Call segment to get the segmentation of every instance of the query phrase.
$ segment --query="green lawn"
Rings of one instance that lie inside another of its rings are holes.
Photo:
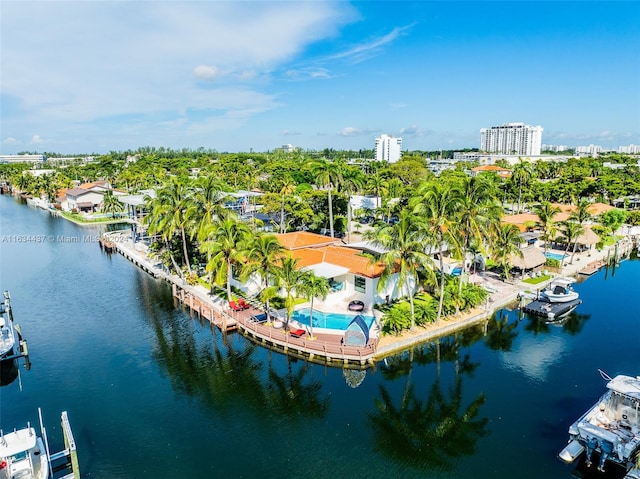
[[[533,278],[529,278],[522,281],[526,283],[534,285],[549,280],[551,277],[551,275],[542,275],[544,276]]]

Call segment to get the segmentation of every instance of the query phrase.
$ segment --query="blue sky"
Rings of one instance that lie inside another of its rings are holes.
[[[544,144],[620,146],[640,143],[640,2],[474,1],[352,2],[238,1],[152,2],[130,1],[38,2],[2,0],[0,7],[1,153],[31,152],[98,153],[148,146],[175,148],[211,148],[220,151],[266,151],[288,143],[307,149],[350,149],[373,148],[375,136],[385,133],[402,137],[405,150],[480,147],[480,129],[512,121],[543,126]]]

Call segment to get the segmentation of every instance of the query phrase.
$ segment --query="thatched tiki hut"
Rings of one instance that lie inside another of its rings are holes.
[[[522,257],[512,254],[510,260],[510,264],[524,272],[527,270],[532,270],[546,263],[546,258],[543,252],[538,248],[534,246],[529,246],[522,249]]]

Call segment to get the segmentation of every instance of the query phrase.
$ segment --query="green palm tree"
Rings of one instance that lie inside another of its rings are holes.
[[[502,274],[504,278],[508,278],[511,264],[511,255],[522,257],[523,255],[520,245],[522,241],[520,236],[520,232],[516,226],[512,224],[497,224],[492,231],[492,237],[493,255],[496,261],[500,266],[502,270]]]
[[[209,259],[206,268],[208,272],[212,273],[211,282],[220,284],[224,281],[226,285],[228,301],[232,301],[231,282],[233,274],[233,265],[239,262],[242,258],[243,253],[246,251],[246,243],[250,236],[251,232],[247,225],[234,216],[230,216],[217,223],[211,224],[208,228],[205,235],[205,239],[200,246],[201,251],[206,254]]]
[[[309,274],[305,275],[302,282],[302,287],[299,289],[301,294],[305,297],[310,300],[310,313],[309,317],[310,331],[310,335],[311,339],[315,339],[313,335],[313,322],[314,300],[315,298],[319,298],[325,300],[329,293],[330,289],[329,281],[326,278],[317,276],[310,271]]]
[[[315,178],[315,180],[319,187],[326,188],[328,192],[328,200],[330,235],[333,239],[334,235],[333,208],[332,205],[332,192],[333,188],[338,186],[342,181],[342,173],[336,164],[323,159],[317,162],[313,165],[313,171]]]
[[[186,214],[197,226],[193,229],[192,233],[198,237],[198,239],[203,239],[209,226],[216,221],[224,217],[229,210],[224,207],[224,203],[228,196],[223,190],[223,183],[213,175],[208,175],[197,178],[191,201]]]
[[[567,254],[570,248],[573,246],[572,250],[572,254],[570,264],[573,264],[573,262],[577,245],[577,240],[579,236],[583,234],[585,230],[583,226],[579,223],[570,219],[561,223],[561,231],[567,243],[565,254]]]
[[[110,213],[114,219],[115,217],[115,213],[119,213],[124,210],[124,206],[119,200],[116,195],[114,195],[112,190],[107,190],[103,196],[102,211],[106,213]]]
[[[460,196],[455,227],[458,231],[460,241],[463,270],[459,277],[458,288],[458,299],[462,294],[462,290],[466,257],[472,244],[482,245],[490,240],[489,232],[492,226],[498,223],[502,210],[497,201],[496,197],[497,191],[494,183],[485,179],[487,177],[465,177],[458,192]],[[460,303],[456,301],[456,314],[458,314]]]
[[[245,262],[240,277],[244,282],[252,274],[256,273],[260,275],[261,283],[261,294],[269,288],[272,279],[275,274],[275,270],[278,258],[283,255],[285,250],[274,235],[266,234],[260,234],[252,238],[247,246]],[[265,308],[268,319],[270,314],[269,301],[275,296],[267,292],[264,298]]]
[[[375,230],[366,233],[365,238],[371,241],[376,245],[386,250],[378,260],[385,266],[377,284],[378,292],[383,289],[393,274],[397,273],[398,277],[397,282],[398,292],[406,292],[409,299],[410,307],[411,329],[415,328],[415,313],[414,298],[415,290],[418,280],[418,270],[424,270],[427,275],[433,276],[434,265],[431,257],[425,253],[425,232],[417,218],[407,210],[403,210],[400,214],[398,223],[394,225],[384,225]]]
[[[352,220],[351,195],[362,188],[364,183],[364,176],[362,172],[359,168],[351,167],[344,168],[344,171],[341,185],[341,191],[347,195],[347,242],[350,242],[351,224]]]
[[[410,199],[410,204],[413,208],[413,213],[419,217],[425,232],[426,245],[437,248],[439,257],[439,268],[440,272],[439,285],[440,290],[437,323],[441,318],[442,314],[445,288],[444,257],[445,246],[455,251],[459,242],[455,231],[456,217],[460,208],[461,194],[457,185],[446,184],[438,182],[423,182],[418,188],[417,195]]]
[[[296,185],[294,181],[291,177],[287,175],[283,180],[280,188],[281,200],[280,228],[280,233],[283,234],[286,232],[285,217],[285,196],[286,196],[294,192]]]
[[[548,251],[548,243],[555,237],[556,227],[553,217],[562,210],[558,207],[553,205],[547,201],[543,201],[541,204],[537,205],[534,209],[538,217],[538,221],[537,223],[543,230],[543,238],[545,241],[545,255]]]
[[[298,259],[290,256],[282,256],[278,262],[275,276],[277,283],[285,292],[285,304],[287,311],[287,327],[292,316],[295,304],[295,298],[294,294],[303,286],[306,277],[309,273],[301,270],[297,268]]]
[[[189,218],[186,213],[191,203],[192,191],[187,185],[177,178],[174,177],[166,184],[158,190],[156,198],[150,201],[150,205],[151,214],[145,218],[149,223],[151,232],[164,234],[162,230],[166,230],[167,239],[171,240],[175,232],[180,234],[184,258],[188,271],[191,272],[187,243],[187,229],[189,226]]]
[[[511,178],[513,182],[517,184],[518,188],[518,200],[517,213],[521,213],[521,203],[522,193],[523,187],[529,184],[535,174],[532,163],[519,158],[518,163],[514,165]]]

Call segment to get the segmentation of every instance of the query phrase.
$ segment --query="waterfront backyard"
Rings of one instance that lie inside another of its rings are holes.
[[[491,320],[388,357],[366,371],[342,370],[288,357],[257,345],[236,333],[226,335],[174,304],[170,287],[137,268],[122,256],[104,254],[95,243],[3,243],[0,260],[2,287],[11,291],[16,319],[29,343],[33,368],[0,389],[1,425],[5,430],[36,419],[36,407],[42,407],[51,436],[57,437],[57,414],[67,409],[76,435],[83,474],[95,478],[182,477],[381,477],[419,478],[570,477],[572,471],[555,457],[566,442],[567,426],[604,391],[597,367],[611,374],[638,374],[640,333],[633,301],[640,272],[639,260],[624,261],[615,269],[603,269],[576,286],[585,302],[563,323],[555,325],[503,309]],[[0,197],[0,224],[4,235],[80,236],[90,231],[19,204],[11,197]],[[437,435],[443,424],[449,425],[445,435]]]

